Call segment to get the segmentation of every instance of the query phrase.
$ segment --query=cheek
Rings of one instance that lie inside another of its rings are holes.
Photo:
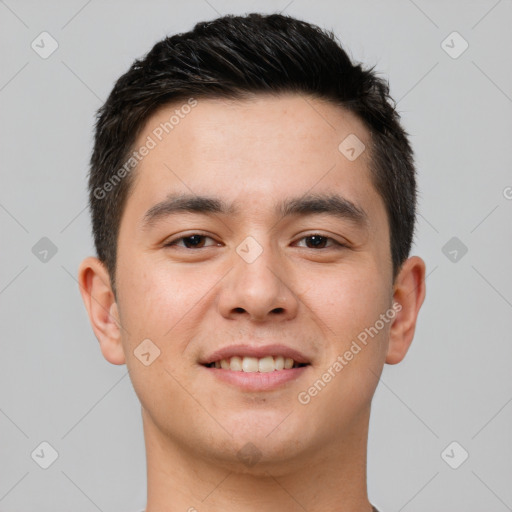
[[[320,365],[322,371],[332,367],[341,355],[343,370],[336,372],[336,383],[331,386],[331,392],[344,394],[343,389],[353,391],[365,396],[370,396],[378,379],[372,375],[370,371],[378,375],[385,357],[388,335],[391,321],[384,322],[379,318],[391,308],[391,289],[375,267],[366,266],[359,268],[345,268],[319,283],[315,290],[319,290],[314,296],[310,296],[311,303],[321,322],[317,322],[325,334],[323,354]]]
[[[173,265],[167,261],[157,261],[148,257],[132,256],[128,265],[119,265],[119,291],[122,298],[123,322],[132,340],[148,338],[153,339],[161,346],[171,347],[175,350],[183,349],[179,344],[181,339],[186,339],[184,331],[209,298],[208,291],[212,289],[218,277],[216,273],[194,266],[181,266]],[[170,339],[174,342],[169,344]]]
[[[346,268],[332,274],[330,278],[318,281],[314,288],[309,288],[308,295],[309,304],[321,321],[316,323],[325,331],[324,348],[317,372],[309,384],[309,388],[303,389],[302,400],[310,400],[309,404],[311,415],[307,418],[324,417],[329,409],[329,421],[320,428],[329,430],[339,428],[339,425],[365,411],[375,391],[385,354],[386,342],[391,321],[383,322],[379,317],[390,309],[390,291],[385,279],[378,273],[377,269],[368,266],[364,269]]]
[[[357,335],[360,330],[374,324],[380,314],[385,312],[389,306],[390,289],[386,285],[382,276],[378,274],[374,268],[366,267],[357,269],[346,267],[333,272],[323,280],[316,280],[316,284],[309,286],[306,296],[311,306],[331,330],[330,334],[344,339],[351,336]]]
[[[200,307],[200,299],[204,292],[200,279],[193,280],[184,272],[171,268],[164,263],[156,264],[135,255],[131,258],[125,258],[129,265],[119,265],[118,284],[121,320],[124,328],[122,339],[127,365],[135,392],[146,410],[158,415],[162,423],[162,428],[172,423],[168,411],[190,408],[190,398],[179,385],[180,373],[188,370],[181,364],[175,364],[183,358],[182,353],[193,329],[195,308]],[[145,365],[143,354],[149,353],[149,364]]]

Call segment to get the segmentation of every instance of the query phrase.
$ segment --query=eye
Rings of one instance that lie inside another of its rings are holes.
[[[308,242],[306,242],[306,247],[309,248],[322,249],[334,247],[346,247],[346,245],[338,242],[332,238],[318,234],[312,234],[304,237],[299,240],[309,240],[310,247],[308,246]],[[328,241],[332,242],[331,246],[325,246]]]
[[[195,233],[190,235],[174,239],[164,245],[165,247],[176,246],[183,247],[189,249],[198,249],[205,247],[204,239],[214,240],[210,237],[199,233]],[[180,245],[179,242],[183,242],[183,245]],[[212,244],[208,246],[216,245]]]
[[[194,233],[187,236],[183,236],[170,241],[163,246],[166,247],[181,247],[187,249],[199,249],[216,245],[218,245],[212,237],[199,233]],[[339,248],[348,247],[330,237],[319,234],[312,234],[301,238],[299,241],[306,240],[306,248],[319,249]],[[207,245],[205,243],[206,238],[214,242],[213,244]],[[330,241],[330,245],[326,245],[329,243]]]

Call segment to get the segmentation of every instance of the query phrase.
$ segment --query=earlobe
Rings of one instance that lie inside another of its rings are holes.
[[[78,273],[78,280],[81,295],[88,313],[89,319],[95,335],[99,342],[102,353],[106,360],[115,365],[125,364],[125,357],[121,340],[121,327],[118,307],[111,287],[109,274],[105,266],[98,258],[88,257],[81,263]]]
[[[400,308],[394,308],[398,311],[390,329],[388,349],[385,362],[388,364],[396,364],[403,360],[412,342],[414,335],[418,314],[425,297],[425,262],[420,258],[415,256],[406,260],[402,266],[394,285],[393,302],[400,304]]]

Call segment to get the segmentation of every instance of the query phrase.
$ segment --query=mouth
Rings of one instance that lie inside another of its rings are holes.
[[[275,345],[263,347],[258,347],[243,345],[238,345],[224,348],[215,352],[200,363],[213,378],[246,391],[270,391],[299,378],[312,364],[308,358],[296,350],[282,345]]]

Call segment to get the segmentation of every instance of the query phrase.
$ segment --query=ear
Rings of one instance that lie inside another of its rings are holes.
[[[121,340],[121,328],[118,309],[112,289],[109,275],[105,265],[97,258],[88,256],[80,265],[78,273],[78,279],[80,290],[94,333],[100,344],[102,353],[106,360],[113,364],[120,365],[126,362]]]
[[[393,296],[394,308],[397,314],[390,329],[388,349],[385,362],[388,364],[397,364],[404,358],[412,342],[414,335],[418,313],[424,300],[426,291],[425,284],[425,262],[419,257],[415,256],[406,260],[403,264],[395,280]]]

